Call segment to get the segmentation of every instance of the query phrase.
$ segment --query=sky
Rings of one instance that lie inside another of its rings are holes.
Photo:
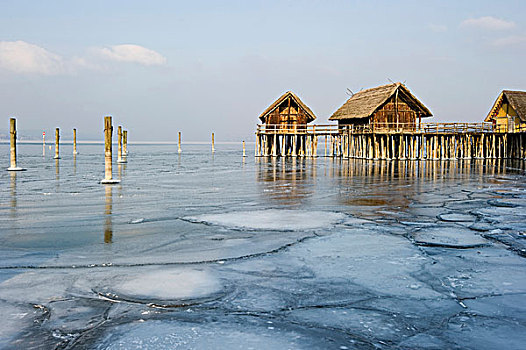
[[[325,124],[332,113],[348,99],[347,88],[354,92],[400,80],[433,112],[432,122],[481,122],[502,89],[526,90],[526,25],[522,20],[526,14],[526,1],[330,1],[197,1],[52,1],[0,0],[0,111],[7,133],[10,117],[16,117],[19,135],[39,138],[43,130],[52,135],[55,127],[61,127],[62,139],[71,139],[71,128],[77,128],[78,140],[103,140],[103,116],[112,115],[114,126],[121,125],[129,131],[129,141],[177,141],[177,132],[182,131],[184,141],[208,141],[213,131],[217,141],[253,141],[259,114],[284,92],[292,90],[315,112],[318,124]]]

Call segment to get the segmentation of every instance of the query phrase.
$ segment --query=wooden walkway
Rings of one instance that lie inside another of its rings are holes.
[[[256,133],[256,156],[298,156],[317,157],[319,150],[319,141],[324,142],[322,156],[370,159],[427,159],[431,160],[446,159],[468,159],[503,158],[526,159],[526,130],[516,129],[511,133],[496,129],[491,123],[423,123],[419,125],[411,124],[402,124],[351,126],[339,127],[335,125],[258,125]]]

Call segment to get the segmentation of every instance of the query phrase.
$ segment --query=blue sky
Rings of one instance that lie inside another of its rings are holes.
[[[113,115],[115,124],[122,124],[130,132],[130,141],[149,140],[174,141],[179,130],[187,141],[208,140],[211,132],[215,132],[217,141],[252,140],[258,115],[276,98],[288,89],[295,92],[314,110],[321,124],[347,99],[346,88],[356,91],[394,81],[403,81],[434,113],[433,121],[482,121],[501,89],[526,89],[526,27],[521,20],[526,13],[526,1],[196,1],[12,1],[0,0],[0,113],[6,120],[11,116],[17,116],[20,134],[35,136],[60,126],[66,140],[74,126],[78,129],[79,139],[96,139],[102,136],[103,115]]]

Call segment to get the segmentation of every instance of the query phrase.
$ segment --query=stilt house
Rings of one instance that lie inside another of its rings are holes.
[[[487,122],[492,122],[496,131],[501,132],[509,132],[526,131],[526,91],[517,91],[503,90],[498,97],[485,120]]]
[[[361,127],[372,129],[413,129],[420,124],[422,118],[431,117],[432,115],[428,108],[414,96],[404,84],[400,83],[393,83],[360,91],[356,93],[345,102],[329,119],[338,121],[338,125],[342,127],[346,126]]]
[[[266,124],[267,128],[275,127],[276,129],[283,130],[295,130],[298,128],[305,128],[307,124],[315,120],[316,117],[310,108],[302,102],[299,97],[289,90],[281,96],[262,113],[259,117],[262,123]]]

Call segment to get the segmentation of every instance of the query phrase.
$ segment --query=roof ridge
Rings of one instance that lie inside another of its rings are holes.
[[[391,83],[378,86],[362,90],[359,91],[354,94],[355,95],[359,93],[367,92],[373,90],[384,88],[396,85],[397,86],[403,85],[402,83],[398,82],[396,83]]]
[[[302,101],[300,97],[290,90],[284,93],[279,97],[268,107],[263,111],[259,117],[259,120],[263,118],[268,114],[272,112],[290,95],[299,106],[305,110],[306,114],[310,116],[312,119],[311,121],[315,120],[316,116],[312,110]]]
[[[391,83],[359,91],[353,95],[337,110],[328,118],[331,120],[365,118],[371,116],[379,108],[389,100],[398,89],[401,89],[408,99],[412,100],[416,107],[423,112],[424,116],[429,117],[432,115],[428,108],[412,94],[408,88],[401,82]]]

